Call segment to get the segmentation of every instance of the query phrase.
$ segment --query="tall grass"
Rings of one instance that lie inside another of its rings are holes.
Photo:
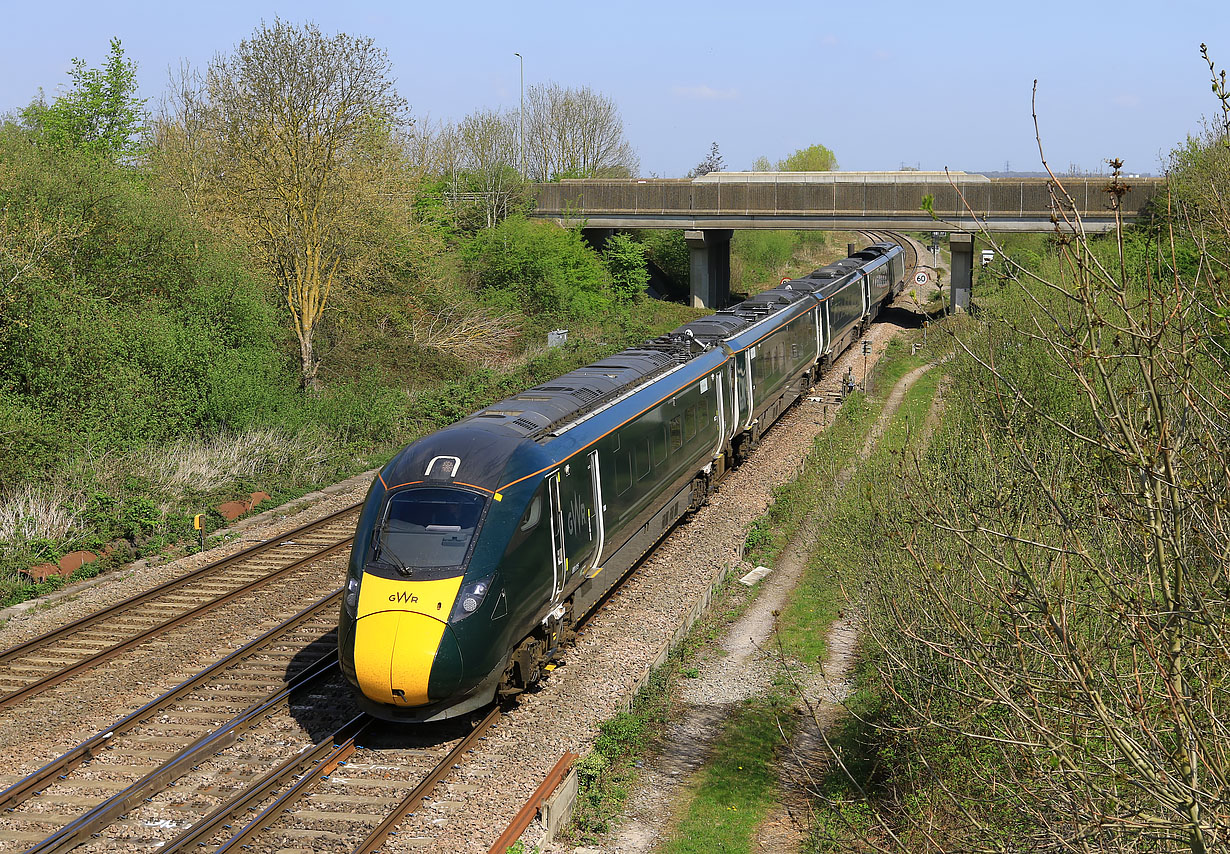
[[[337,452],[336,443],[326,430],[308,425],[294,432],[274,427],[258,428],[204,438],[181,439],[164,448],[145,448],[136,454],[135,469],[146,477],[163,493],[179,497],[212,492],[226,486],[256,482],[276,472],[278,479],[300,484],[315,483],[332,465]]]
[[[8,550],[13,545],[41,541],[66,539],[77,530],[79,513],[73,507],[75,496],[64,486],[26,483],[19,486],[0,496],[0,551]]]

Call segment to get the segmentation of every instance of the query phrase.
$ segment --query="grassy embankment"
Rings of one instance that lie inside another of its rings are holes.
[[[780,799],[778,766],[800,720],[796,710],[798,683],[818,671],[827,654],[826,636],[833,621],[851,605],[844,588],[858,581],[868,538],[878,539],[872,507],[882,499],[881,491],[892,489],[893,471],[904,449],[911,446],[931,407],[941,372],[933,369],[912,384],[869,458],[858,463],[852,478],[837,492],[815,489],[812,507],[796,501],[792,518],[803,517],[822,501],[815,547],[808,559],[804,575],[779,617],[777,639],[784,664],[790,664],[790,673],[778,673],[773,690],[747,700],[727,722],[703,768],[698,771],[687,803],[680,808],[678,825],[664,850],[670,854],[691,854],[710,851],[751,852],[757,828]],[[912,359],[891,359],[881,386],[886,392],[910,366]],[[870,423],[882,412],[883,398],[866,403]]]

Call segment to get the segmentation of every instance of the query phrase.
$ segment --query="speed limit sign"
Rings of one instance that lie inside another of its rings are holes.
[[[916,274],[915,279],[916,284],[921,285],[925,284],[927,281],[927,274],[921,271]]]

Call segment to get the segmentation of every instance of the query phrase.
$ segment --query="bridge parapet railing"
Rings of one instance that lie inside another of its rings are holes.
[[[538,215],[573,220],[603,216],[790,217],[888,217],[918,214],[928,196],[937,217],[967,220],[970,212],[981,218],[1012,218],[1048,221],[1054,209],[1049,178],[1020,178],[988,179],[982,176],[965,176],[952,182],[943,179],[849,180],[798,180],[795,173],[781,173],[777,180],[737,180],[738,172],[723,180],[685,179],[570,180],[535,186]],[[1060,178],[1081,216],[1105,220],[1110,214],[1110,199],[1107,193],[1108,177]],[[1164,188],[1164,178],[1124,179],[1129,186],[1122,205],[1126,217],[1133,217],[1144,207],[1150,197]]]

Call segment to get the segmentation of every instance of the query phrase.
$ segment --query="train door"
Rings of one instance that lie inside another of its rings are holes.
[[[730,406],[729,416],[725,420],[725,426],[722,436],[722,445],[732,436],[735,431],[738,420],[738,410],[739,406],[737,384],[734,379],[736,358],[728,362],[723,368],[722,374],[725,387],[730,389],[728,394]]]
[[[819,325],[820,348],[820,353],[822,358],[828,354],[833,347],[830,316],[830,300],[825,300],[819,307],[817,316]],[[827,362],[825,361],[821,363],[827,370]]]
[[[740,406],[740,415],[739,422],[744,430],[750,426],[754,409],[753,396],[755,387],[752,379],[753,361],[756,347],[752,346],[736,356],[736,381],[739,390]]]
[[[548,482],[552,543],[553,583],[551,601],[558,603],[561,599],[568,572],[568,559],[564,539],[564,522],[561,498],[561,471],[557,470],[548,477]]]
[[[593,505],[592,517],[596,522],[597,539],[587,571],[591,574],[601,567],[601,559],[605,544],[605,508],[603,498],[599,452],[595,449],[589,453],[588,466],[591,482]]]
[[[579,573],[593,569],[597,564],[604,535],[604,527],[601,512],[601,488],[598,452],[593,450],[588,456],[573,459],[558,471],[556,500],[558,504],[557,518],[561,533],[557,546],[564,556],[562,561],[564,586]]]

